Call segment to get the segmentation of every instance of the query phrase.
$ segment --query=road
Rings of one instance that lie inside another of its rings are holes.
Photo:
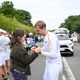
[[[31,79],[29,80],[44,80],[42,79],[43,77],[44,70],[45,64],[45,57],[39,56],[31,65],[31,74],[32,72]]]
[[[69,70],[70,74],[68,74],[69,75],[69,77],[72,77],[71,79],[70,78],[68,78],[68,76],[66,77],[66,80],[80,80],[80,44],[77,44],[74,46],[74,56],[65,56],[65,59],[67,62],[66,62],[68,64],[69,68],[67,67],[68,69],[67,70]],[[42,57],[38,57],[35,61],[35,62],[32,63],[32,79],[31,80],[42,80],[43,71],[44,71],[44,65],[45,65],[45,62],[44,61],[45,58]],[[63,69],[63,73],[65,76],[64,69]],[[37,70],[38,72],[36,73]],[[64,64],[65,62],[63,62]],[[37,66],[37,68],[35,68]],[[33,66],[33,65],[35,65]],[[69,68],[71,68],[69,69]],[[71,72],[73,72],[71,73]],[[37,64],[36,63],[37,63]],[[64,66],[64,65],[63,66]],[[66,65],[65,65],[66,66]],[[35,66],[35,67],[34,66]],[[71,71],[70,71],[71,70]],[[35,76],[35,77],[34,76]],[[73,77],[72,77],[73,76]]]
[[[74,48],[74,56],[71,57],[67,56],[69,57],[65,57],[70,68],[76,80],[80,80],[80,44],[76,44]]]

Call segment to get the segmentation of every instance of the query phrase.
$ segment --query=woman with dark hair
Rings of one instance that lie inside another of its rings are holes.
[[[38,56],[38,52],[33,53],[30,55],[28,55],[28,51],[27,53],[25,46],[24,48],[24,44],[26,36],[27,35],[25,35],[23,30],[15,30],[13,33],[10,45],[11,51],[10,60],[11,58],[11,69],[12,75],[14,79],[15,80],[29,80],[27,79],[28,75],[31,75],[30,68],[30,63],[32,63]]]

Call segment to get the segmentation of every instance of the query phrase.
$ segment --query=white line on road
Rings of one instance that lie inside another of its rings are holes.
[[[61,80],[66,80],[65,76],[64,75],[63,73],[62,78]]]
[[[63,56],[62,60],[63,58],[63,62],[65,70],[69,79],[70,80],[76,80],[68,64],[65,58]]]

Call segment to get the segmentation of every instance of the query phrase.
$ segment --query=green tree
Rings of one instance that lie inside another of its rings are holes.
[[[5,16],[9,17],[13,17],[15,13],[15,9],[13,8],[14,6],[12,2],[8,1],[4,1],[1,5],[1,10],[0,8],[1,11],[0,12],[4,14]]]
[[[70,32],[71,33],[75,31],[79,33],[80,33],[80,15],[76,16],[70,16],[66,19],[65,19],[64,23],[62,23],[60,27],[62,27],[67,28]]]
[[[26,25],[31,26],[32,26],[31,19],[32,18],[30,13],[28,11],[22,10],[16,10],[14,7],[13,3],[9,1],[4,1],[1,5],[0,9],[0,13],[1,13],[8,17],[13,18],[15,17],[17,20]]]
[[[5,30],[9,32],[11,32],[16,29],[21,29],[28,33],[31,32],[33,32],[34,34],[35,31],[33,27],[30,27],[21,23],[18,21],[17,21],[15,17],[13,19],[5,16],[2,14],[0,14],[0,28]]]
[[[17,20],[26,25],[32,26],[31,20],[31,16],[29,12],[24,10],[16,10],[16,12],[15,16],[17,19]]]

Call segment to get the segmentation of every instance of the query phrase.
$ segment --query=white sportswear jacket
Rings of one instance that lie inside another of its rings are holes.
[[[41,55],[47,56],[46,57],[46,64],[44,74],[43,80],[60,80],[60,76],[62,69],[62,61],[60,53],[60,47],[57,36],[53,33],[49,32],[48,33],[45,37],[44,40],[43,49],[42,47]]]

